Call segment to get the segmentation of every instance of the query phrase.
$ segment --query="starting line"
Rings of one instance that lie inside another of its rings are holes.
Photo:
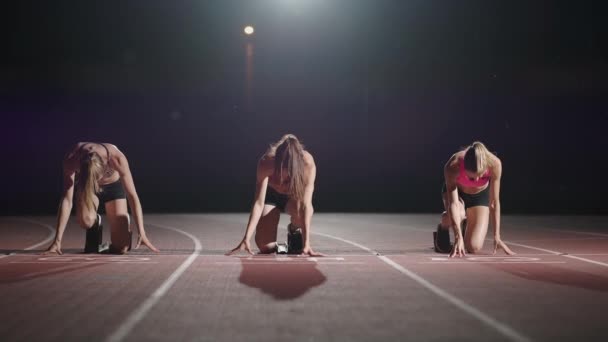
[[[542,263],[544,264],[549,263],[558,263],[562,264],[566,262],[562,261],[544,261],[539,258],[535,257],[509,256],[505,257],[483,256],[476,256],[474,257],[456,258],[442,257],[432,257],[430,261],[420,262],[418,263],[433,264],[446,264],[450,263],[469,264],[476,264],[499,263],[509,264],[518,263],[527,263],[525,264],[537,263],[535,264]]]
[[[566,261],[554,261],[544,260],[539,257],[533,256],[468,256],[463,258],[443,256],[439,257],[435,256],[426,256],[423,260],[415,263],[422,264],[487,264],[491,263],[512,264],[517,263],[534,264],[562,264]],[[215,264],[238,264],[245,263],[249,265],[256,264],[304,264],[308,263],[329,264],[362,264],[361,260],[354,261],[344,257],[286,257],[288,256],[272,257],[246,256],[248,257],[233,257],[232,260],[224,260],[211,262]],[[135,256],[43,256],[32,259],[20,261],[11,261],[7,263],[14,264],[51,263],[158,263],[158,261],[153,261],[151,257]],[[12,255],[25,257],[29,255],[16,255]]]
[[[101,257],[89,256],[85,257],[77,256],[50,256],[48,257],[39,257],[34,260],[22,261],[11,261],[10,264],[21,263],[158,263],[152,261],[147,257],[117,256]]]

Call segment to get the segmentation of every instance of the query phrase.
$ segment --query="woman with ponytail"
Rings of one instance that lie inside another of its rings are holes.
[[[255,241],[261,253],[287,252],[291,254],[303,254],[311,256],[321,256],[314,252],[310,244],[311,221],[313,213],[312,198],[316,173],[316,167],[312,155],[306,151],[295,135],[287,134],[271,146],[258,162],[256,188],[255,197],[244,237],[238,246],[232,250],[228,254],[241,250],[253,254],[250,244],[250,240],[255,230]],[[280,212],[287,212],[291,217],[291,221],[288,227],[288,241],[287,246],[277,243],[277,230],[280,216]]]
[[[435,234],[435,251],[447,253],[451,247],[450,257],[459,256],[464,256],[468,253],[477,253],[482,249],[490,221],[494,228],[494,254],[499,248],[509,255],[515,255],[501,239],[500,230],[501,209],[499,196],[502,171],[502,165],[500,159],[490,152],[483,143],[477,141],[453,155],[446,164],[444,168],[445,181],[443,191],[444,212]],[[453,229],[455,240],[453,248],[450,244],[449,228]]]
[[[79,225],[87,231],[86,235],[85,252],[91,253],[99,252],[102,232],[101,217],[97,213],[99,206],[104,205],[111,230],[111,244],[108,251],[112,253],[125,254],[131,247],[131,234],[127,202],[131,208],[139,234],[136,249],[142,244],[154,251],[159,251],[147,238],[144,227],[142,208],[133,181],[126,156],[116,146],[104,143],[80,142],[65,157],[63,163],[64,188],[59,207],[55,240],[47,249],[47,253],[53,253],[62,254],[61,248],[62,238],[73,206],[75,193],[76,214]]]

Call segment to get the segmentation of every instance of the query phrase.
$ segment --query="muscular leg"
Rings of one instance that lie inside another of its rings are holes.
[[[97,253],[99,250],[99,246],[102,242],[102,230],[98,220],[97,208],[99,207],[99,198],[94,195],[93,198],[93,204],[94,208],[88,208],[85,204],[84,199],[79,195],[77,195],[76,210],[78,225],[86,230],[84,253]]]
[[[117,200],[108,201],[105,205],[106,213],[111,230],[111,239],[112,251],[122,254],[127,252],[131,244],[131,240],[130,219],[128,214],[127,203],[127,199],[115,199]]]
[[[443,193],[442,198],[443,196],[444,211],[441,216],[441,221],[440,223],[441,229],[449,230],[453,225],[447,211],[448,211],[447,197],[447,193]],[[458,209],[459,207],[459,213],[457,216],[461,222],[467,218],[467,211],[466,213],[463,200],[459,197]]]
[[[89,229],[95,225],[97,218],[97,209],[99,205],[99,200],[97,196],[93,196],[94,208],[87,208],[81,196],[77,196],[76,203],[76,213],[77,219],[79,226],[85,229]]]
[[[485,206],[475,206],[469,208],[466,210],[467,216],[467,228],[465,238],[465,247],[468,253],[477,253],[482,249],[487,233],[489,221],[489,208]]]
[[[260,253],[265,254],[274,252],[276,248],[277,234],[278,225],[280,217],[280,210],[273,205],[265,204],[262,215],[256,228],[255,241],[260,251]]]

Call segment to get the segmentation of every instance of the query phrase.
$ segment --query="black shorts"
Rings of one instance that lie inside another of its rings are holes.
[[[490,197],[489,199],[490,188],[489,184],[485,189],[480,192],[476,194],[469,194],[465,193],[458,189],[458,196],[463,200],[465,205],[465,209],[472,207],[479,206],[484,206],[489,207]],[[442,195],[447,192],[446,184],[444,183],[442,187]]]
[[[119,199],[126,199],[126,193],[123,186],[121,181],[119,180],[109,184],[104,185],[100,187],[100,191],[96,194],[99,198],[100,206],[108,202]]]
[[[267,186],[267,189],[265,199],[265,204],[273,205],[280,209],[281,212],[284,212],[285,210],[286,205],[289,199],[289,195],[279,193],[275,190],[269,186]]]

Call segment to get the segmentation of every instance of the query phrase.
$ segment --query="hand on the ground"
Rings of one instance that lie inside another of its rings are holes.
[[[495,238],[494,243],[494,252],[493,252],[495,255],[499,247],[500,248],[504,250],[505,254],[510,255],[515,255],[516,253],[511,250],[510,249],[500,238]]]
[[[161,251],[155,247],[149,240],[146,235],[139,235],[138,240],[136,244],[135,249],[138,249],[142,244],[149,248],[151,250],[157,253]]]
[[[239,245],[227,253],[225,254],[227,255],[231,255],[238,251],[245,251],[252,255],[255,254],[251,251],[251,247],[249,241],[243,240]]]
[[[464,242],[462,237],[459,238],[457,237],[452,249],[452,250],[449,256],[451,258],[456,257],[454,256],[461,257],[466,256],[464,245]]]
[[[325,256],[321,253],[318,253],[314,251],[311,247],[307,246],[308,247],[304,247],[301,254],[313,257],[321,257]]]
[[[48,254],[53,254],[62,255],[61,247],[60,243],[59,243],[55,241],[50,245],[46,251],[41,254],[47,255]]]

